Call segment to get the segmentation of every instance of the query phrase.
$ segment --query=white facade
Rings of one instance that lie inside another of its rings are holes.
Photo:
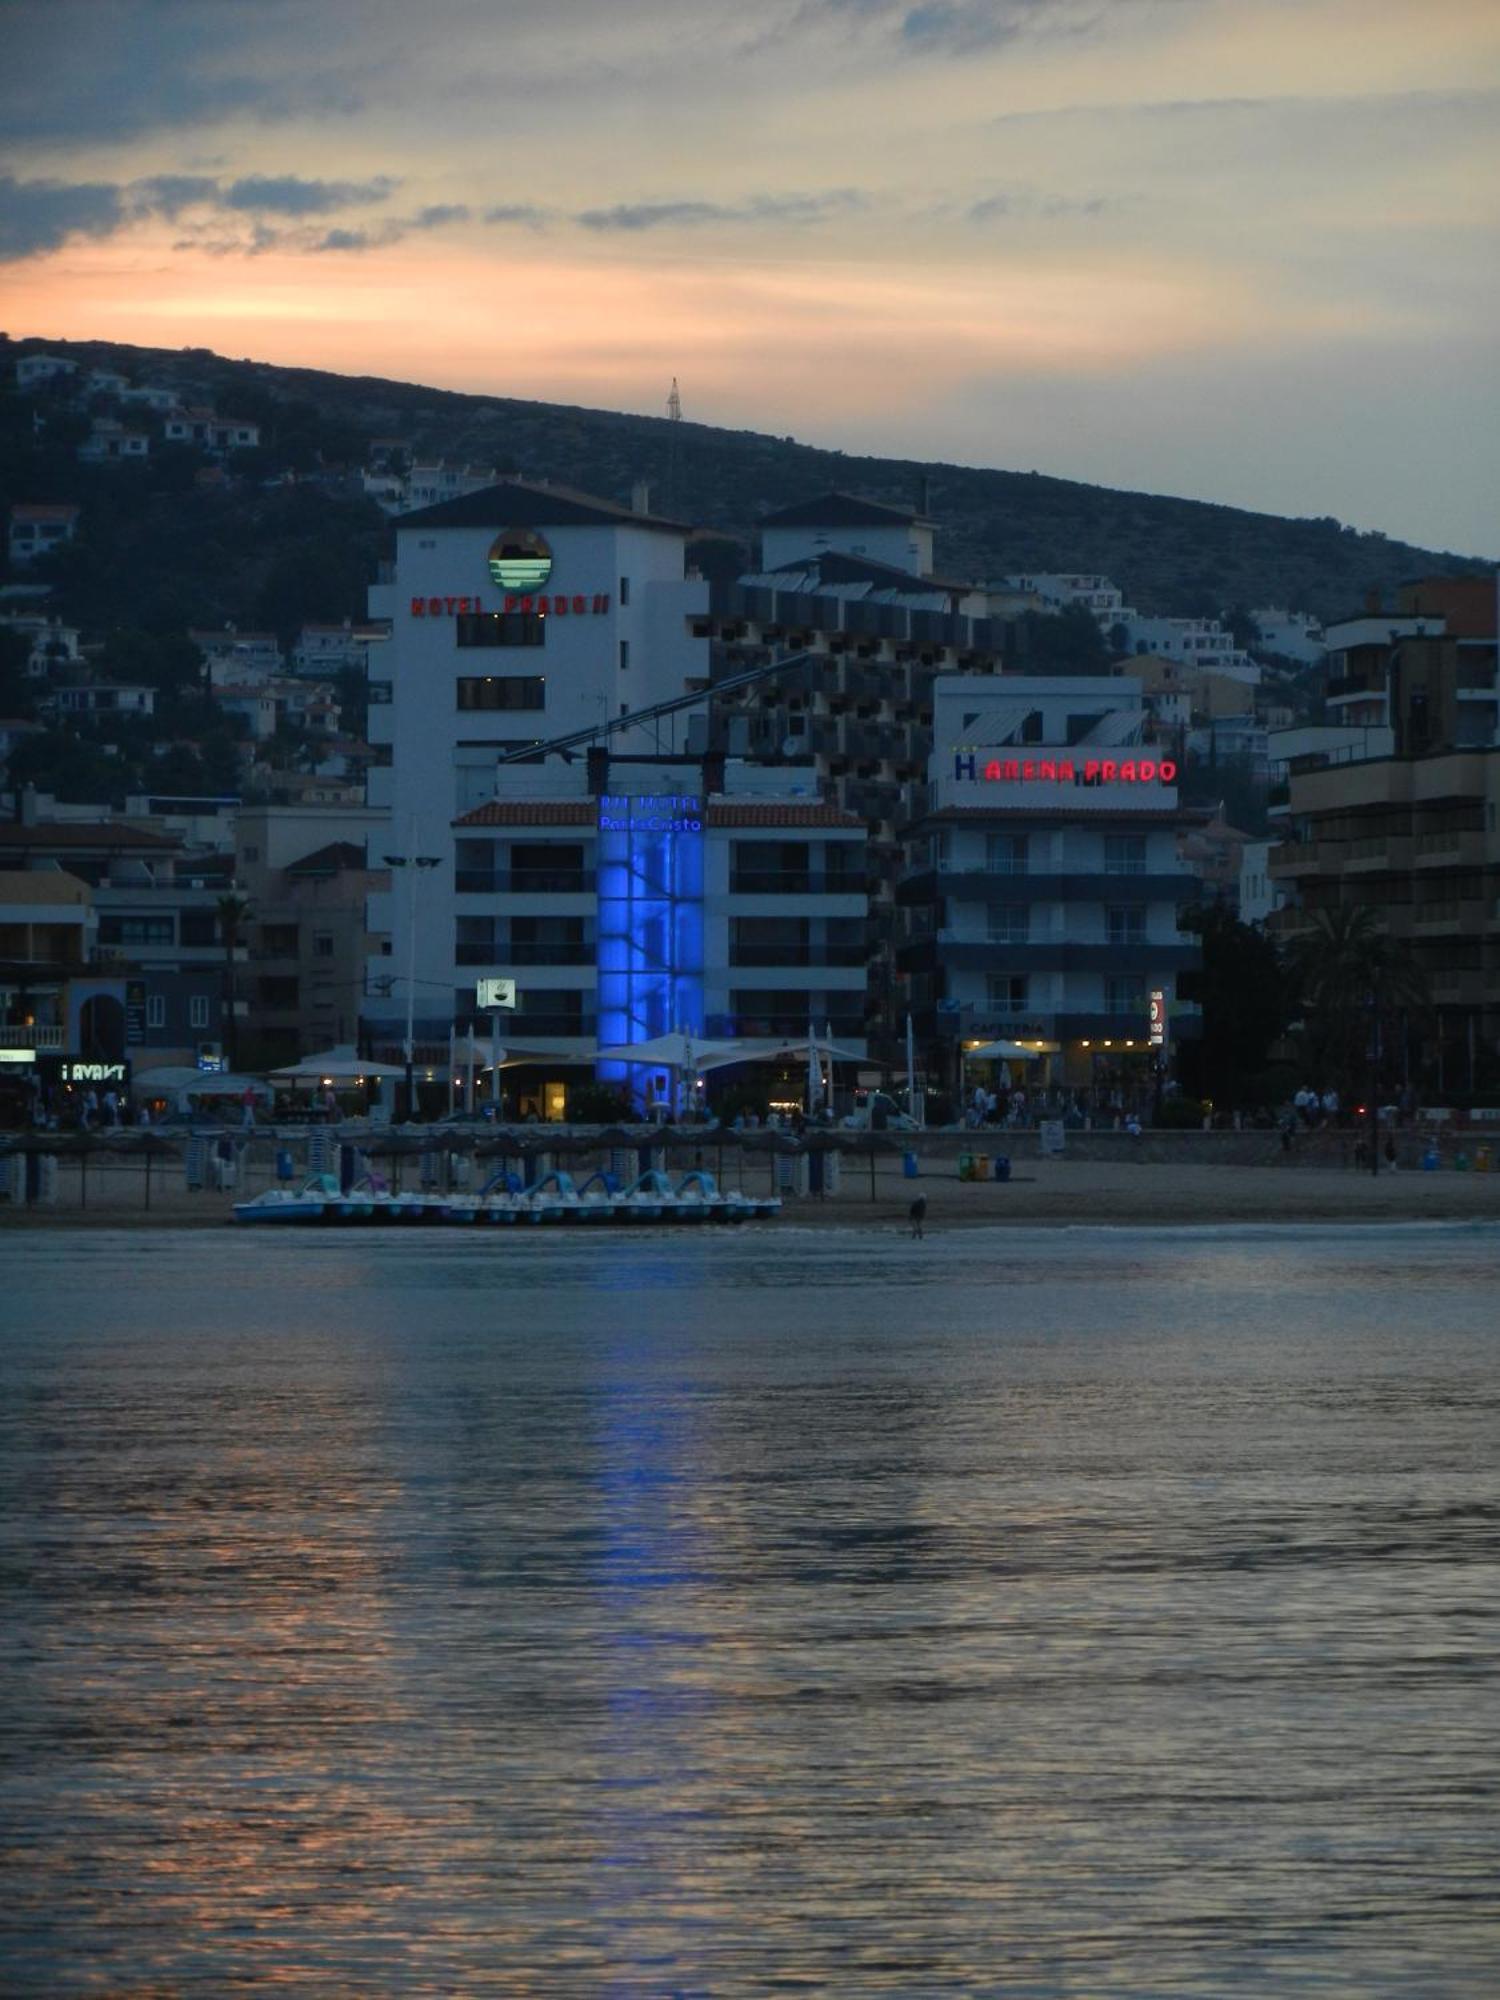
[[[93,422],[91,436],[77,447],[77,458],[84,463],[143,462],[149,457],[150,439],[146,432],[129,429],[110,419],[96,418]]]
[[[1127,679],[1019,676],[992,683],[946,676],[935,683],[928,837],[937,901],[929,938],[916,925],[916,955],[939,974],[951,1027],[967,1040],[1001,1036],[1044,1043],[1060,1058],[1053,1074],[1072,1083],[1088,1079],[1091,1051],[1146,1049],[1148,995],[1160,988],[1173,1012],[1178,972],[1197,963],[1196,945],[1178,927],[1179,910],[1196,900],[1196,884],[1177,856],[1180,815],[1170,746],[1156,743],[1138,683]]]
[[[820,554],[843,554],[883,564],[919,577],[933,573],[933,524],[920,515],[848,495],[834,494],[771,514],[760,524],[761,569],[768,572]]]
[[[707,613],[708,585],[684,577],[686,530],[553,488],[508,482],[397,523],[395,581],[370,589],[369,613],[391,622],[378,676],[370,680],[369,739],[379,761],[368,777],[368,804],[391,810],[393,851],[440,859],[424,880],[418,996],[451,991],[455,926],[453,822],[498,794],[504,754],[574,732],[597,729],[627,712],[681,695],[708,675],[708,645],[690,627]],[[488,561],[501,530],[539,535],[551,554],[545,584],[510,591],[494,580]],[[372,898],[370,931],[406,934],[390,907],[404,908],[399,878],[389,898]],[[654,729],[612,736],[615,751],[660,751]]]
[[[1246,840],[1242,850],[1238,904],[1239,921],[1251,925],[1262,926],[1273,912],[1286,906],[1289,891],[1284,883],[1269,875],[1269,855],[1278,842],[1272,839]]]
[[[1290,611],[1279,607],[1266,607],[1252,611],[1260,649],[1308,665],[1318,665],[1324,658],[1326,644],[1322,626],[1311,614]]]

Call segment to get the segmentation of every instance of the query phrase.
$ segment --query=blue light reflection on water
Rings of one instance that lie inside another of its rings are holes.
[[[101,1235],[9,1237],[0,1383],[2,1814],[15,1835],[0,1928],[6,1991],[47,1993],[262,1980],[306,1990],[760,1992],[790,1978],[843,1991],[1489,1993],[1496,1941],[1494,1639],[1500,1530],[1493,1230],[959,1233],[928,1239],[776,1229],[681,1238]]]

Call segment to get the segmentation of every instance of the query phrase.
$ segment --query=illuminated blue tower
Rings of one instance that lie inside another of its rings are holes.
[[[682,795],[604,795],[598,801],[597,900],[598,1039],[601,1046],[641,1043],[674,1031],[701,1037],[704,1023],[704,819],[701,799]],[[613,1062],[598,1064],[600,1079],[624,1084],[638,1104],[646,1101],[648,1065]]]

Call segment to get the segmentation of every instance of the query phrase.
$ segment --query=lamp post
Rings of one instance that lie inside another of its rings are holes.
[[[407,1122],[413,1122],[415,1114],[414,1055],[414,1016],[416,941],[416,888],[418,871],[438,867],[441,857],[424,855],[383,855],[384,864],[393,869],[407,869],[407,1007],[403,1049],[405,1068]]]

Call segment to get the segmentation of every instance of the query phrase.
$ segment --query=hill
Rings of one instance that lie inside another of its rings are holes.
[[[356,616],[386,530],[379,514],[331,465],[357,468],[370,437],[401,437],[416,455],[488,465],[624,498],[638,480],[650,483],[654,508],[747,543],[763,513],[834,486],[904,505],[926,498],[939,527],[937,561],[942,573],[991,577],[1027,570],[1086,570],[1107,573],[1141,610],[1196,615],[1274,603],[1333,617],[1415,575],[1471,571],[1480,561],[1355,531],[1330,518],[1298,519],[1057,479],[1041,474],[842,454],[780,438],[658,418],[476,395],[222,357],[206,351],[25,340],[0,346],[4,376],[20,354],[42,350],[180,389],[197,401],[261,422],[266,447],[234,462],[238,479],[217,493],[195,490],[191,470],[172,453],[158,453],[149,468],[84,469],[55,436],[38,441],[12,392],[0,436],[0,499],[94,501],[87,551],[62,567],[69,614],[84,621],[157,630],[229,619],[287,629],[297,618]],[[290,465],[312,482],[268,491],[262,480]]]

